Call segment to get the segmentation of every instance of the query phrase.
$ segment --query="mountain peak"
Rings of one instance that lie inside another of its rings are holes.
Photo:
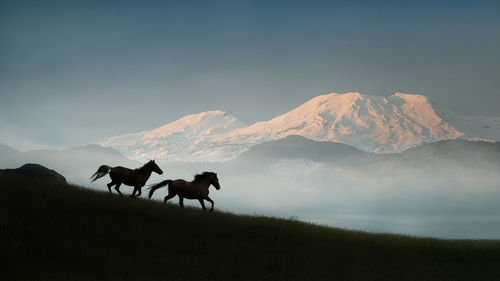
[[[218,110],[212,110],[214,111],[209,111],[188,115],[177,120],[150,131],[144,134],[144,138],[166,137],[167,136],[180,133],[186,133],[199,134],[207,131],[210,132],[216,131],[220,132],[245,126],[244,124],[231,115],[224,111]]]
[[[423,95],[417,94],[415,94],[403,93],[398,92],[394,94],[390,97],[398,97],[406,101],[407,102],[422,102],[429,103],[429,101],[427,97]]]
[[[208,110],[210,111],[199,112],[201,113],[196,113],[185,116],[185,117],[192,116],[190,117],[201,116],[221,116],[230,115],[228,112],[220,110]]]
[[[363,99],[365,97],[358,92],[349,92],[340,94],[336,93],[333,93],[321,95],[318,96],[313,98],[309,101],[304,104],[313,103],[337,102],[346,103],[355,101],[359,99]]]

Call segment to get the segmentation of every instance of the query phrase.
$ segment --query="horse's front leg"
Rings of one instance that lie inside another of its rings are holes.
[[[141,193],[142,187],[143,186],[137,188],[138,192],[139,193],[135,196],[137,197],[141,196],[142,192]]]
[[[211,209],[208,211],[212,212],[214,209],[214,202],[208,195],[203,198],[211,203]]]
[[[130,196],[130,197],[134,198],[132,197],[137,197],[141,195],[141,187],[135,186],[134,185],[134,189],[131,195]],[[137,196],[136,193],[136,192],[138,192]]]

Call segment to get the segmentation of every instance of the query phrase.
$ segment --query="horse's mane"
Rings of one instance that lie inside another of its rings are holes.
[[[211,172],[204,172],[201,174],[196,174],[194,177],[193,183],[194,182],[199,182],[207,178],[208,177],[215,175],[215,173]]]
[[[153,161],[154,160],[150,160],[141,167],[136,170],[139,170],[140,172],[144,172],[147,168]]]

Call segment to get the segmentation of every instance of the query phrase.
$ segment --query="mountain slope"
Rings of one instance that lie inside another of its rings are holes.
[[[285,114],[267,121],[258,122],[246,127],[232,116],[223,111],[211,111],[190,115],[156,129],[139,133],[110,137],[95,142],[100,145],[113,147],[131,159],[145,160],[154,158],[166,161],[209,162],[221,162],[233,159],[254,145],[295,135],[318,141],[338,142],[354,146],[362,150],[377,153],[387,153],[400,152],[419,145],[444,140],[461,138],[466,139],[486,139],[500,142],[500,118],[461,117],[444,108],[432,104],[425,96],[399,93],[386,97],[363,95],[356,93],[337,94],[333,93],[316,97]]]
[[[180,208],[171,204],[165,205],[150,201],[125,198],[66,185],[0,175],[0,239],[3,243],[0,259],[3,265],[2,280],[421,280],[495,280],[500,274],[500,244],[496,241],[450,241],[358,232],[317,226],[296,221],[264,217],[240,216],[216,211],[209,214],[193,208]]]
[[[500,141],[500,118],[489,117],[479,116],[462,116],[455,113],[449,110],[442,106],[437,105],[433,105],[437,113],[450,123],[454,127],[458,130],[464,133],[464,138],[468,139],[477,140]]]

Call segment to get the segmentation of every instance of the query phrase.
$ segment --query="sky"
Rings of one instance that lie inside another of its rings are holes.
[[[215,109],[227,111],[245,123],[267,120],[290,110],[320,94],[357,91],[363,94],[388,96],[396,92],[419,93],[459,114],[471,115],[500,116],[500,16],[500,4],[494,1],[166,1],[0,1],[0,142],[22,150],[42,148],[63,148],[84,144],[103,137],[152,129],[189,114]]]

